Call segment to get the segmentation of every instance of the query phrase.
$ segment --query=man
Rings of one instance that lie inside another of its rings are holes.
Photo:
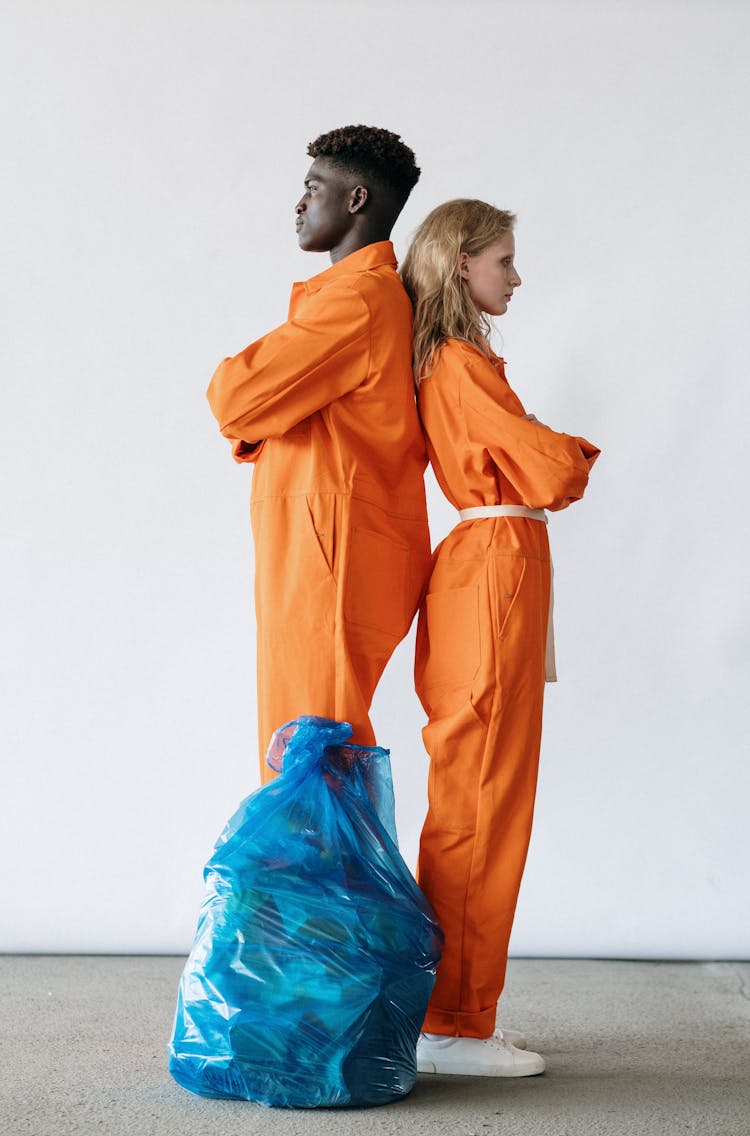
[[[274,730],[292,718],[311,713],[351,723],[354,743],[375,744],[369,713],[373,693],[388,659],[411,625],[428,570],[430,554],[423,477],[426,455],[415,403],[411,367],[411,307],[398,276],[389,234],[420,173],[411,150],[393,133],[376,127],[348,126],[322,135],[307,147],[313,162],[304,181],[305,191],[295,208],[299,246],[306,251],[329,251],[332,267],[292,289],[288,321],[219,366],[207,391],[210,405],[237,461],[255,463],[250,510],[255,544],[259,742],[262,759]],[[274,776],[261,760],[262,780]]]

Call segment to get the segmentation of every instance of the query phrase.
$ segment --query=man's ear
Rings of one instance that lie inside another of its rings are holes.
[[[349,199],[348,212],[352,214],[361,211],[368,199],[369,193],[366,187],[357,184],[350,193]]]
[[[469,261],[469,255],[464,250],[459,252],[458,264],[459,276],[463,279],[468,279],[469,275],[468,267]]]

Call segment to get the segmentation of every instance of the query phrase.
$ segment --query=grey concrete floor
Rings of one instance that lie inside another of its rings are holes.
[[[3,995],[0,1037],[0,1132],[5,1136],[126,1136],[322,1136],[449,1136],[746,1136],[750,1136],[750,964],[557,960],[512,960],[503,1004],[503,1023],[527,1030],[530,1045],[543,1053],[549,1066],[544,1076],[517,1080],[421,1076],[408,1099],[374,1110],[269,1111],[253,1104],[198,1098],[179,1088],[167,1074],[166,1055],[182,958],[166,957],[0,956]]]

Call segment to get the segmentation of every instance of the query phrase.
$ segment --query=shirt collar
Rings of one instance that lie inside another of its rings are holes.
[[[316,292],[341,276],[365,272],[380,266],[390,266],[397,269],[397,262],[392,242],[388,240],[368,244],[344,257],[327,269],[304,282],[305,291],[309,294]]]

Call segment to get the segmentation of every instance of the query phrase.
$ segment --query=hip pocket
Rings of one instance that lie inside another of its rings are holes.
[[[440,687],[452,689],[470,687],[478,671],[481,660],[481,645],[479,627],[479,586],[472,586],[428,594],[421,614],[417,655],[416,675],[418,688],[424,692]]]
[[[310,524],[310,535],[313,537],[319,553],[321,562],[334,579],[336,578],[337,533],[340,526],[340,512],[338,500],[335,494],[312,494],[306,496],[306,501]]]
[[[517,556],[505,556],[495,558],[494,565],[494,587],[496,599],[496,606],[495,629],[498,636],[503,638],[506,633],[519,599],[526,574],[527,564],[526,558]]]
[[[411,621],[411,614],[407,614],[409,603],[410,550],[408,546],[395,542],[385,535],[361,528],[354,528],[352,532],[344,605],[345,619],[351,623],[373,628],[400,639],[404,636]]]

